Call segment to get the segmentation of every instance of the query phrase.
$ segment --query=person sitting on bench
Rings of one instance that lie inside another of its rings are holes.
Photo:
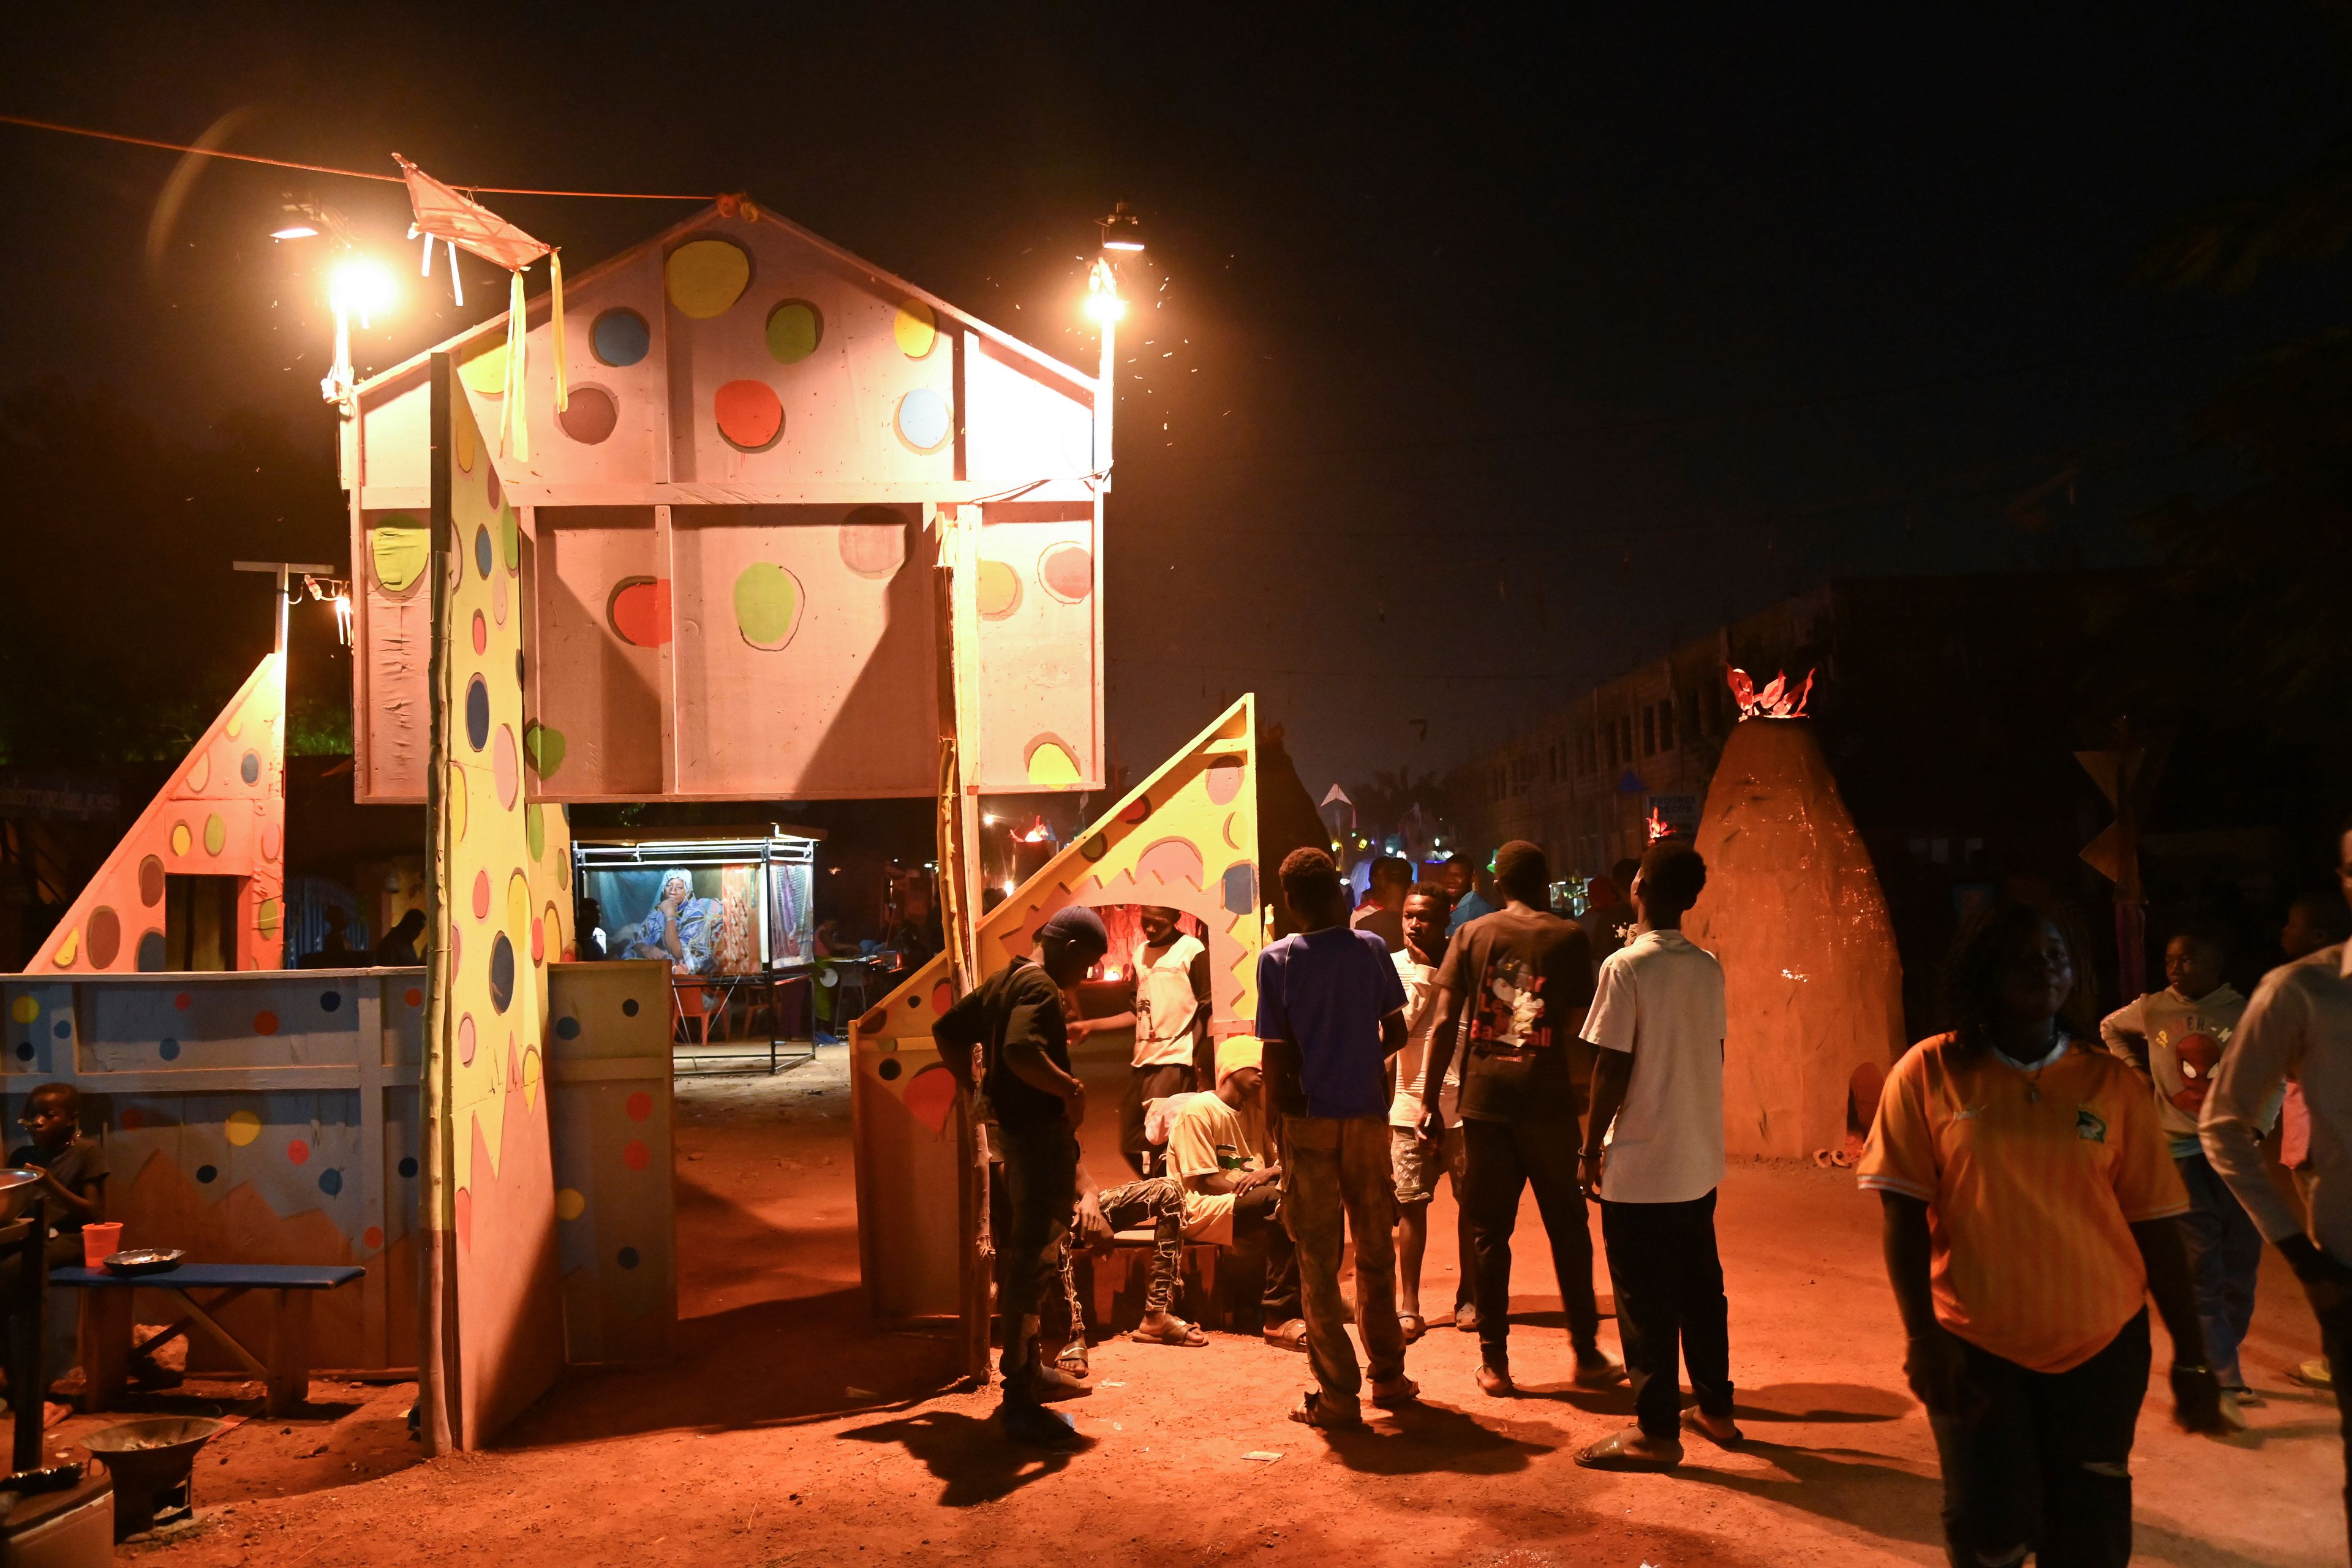
[[[35,1088],[27,1094],[19,1123],[31,1134],[32,1142],[9,1151],[9,1165],[42,1171],[51,1237],[47,1247],[51,1266],[79,1266],[84,1260],[82,1232],[86,1225],[104,1221],[105,1154],[101,1144],[80,1131],[81,1097],[75,1085],[52,1081]]]
[[[1263,1268],[1261,1332],[1268,1342],[1286,1349],[1305,1350],[1305,1333],[1295,1247],[1279,1214],[1281,1167],[1266,1163],[1268,1143],[1261,1108],[1263,1079],[1261,1042],[1253,1037],[1232,1037],[1217,1043],[1215,1092],[1197,1094],[1186,1099],[1169,1134],[1169,1168],[1184,1187],[1186,1235],[1229,1247]]]
[[[1171,1177],[1143,1178],[1109,1188],[1098,1188],[1082,1160],[1077,1170],[1078,1196],[1073,1226],[1066,1232],[1058,1262],[1070,1320],[1069,1338],[1055,1361],[1062,1370],[1084,1377],[1087,1370],[1085,1317],[1074,1274],[1075,1255],[1081,1248],[1108,1254],[1119,1230],[1147,1228],[1153,1231],[1153,1251],[1147,1284],[1144,1314],[1128,1338],[1139,1342],[1201,1349],[1209,1342],[1203,1331],[1171,1310],[1181,1286],[1184,1199],[1180,1184]]]

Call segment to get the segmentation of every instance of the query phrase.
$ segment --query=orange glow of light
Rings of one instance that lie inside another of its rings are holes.
[[[1052,838],[1051,831],[1041,816],[1034,818],[1032,826],[1018,837],[1019,842],[1033,844],[1047,842]]]
[[[1654,844],[1671,836],[1675,829],[1662,818],[1654,807],[1647,818],[1647,841]]]
[[[1743,718],[1789,719],[1802,717],[1814,680],[1814,672],[1809,670],[1801,687],[1791,690],[1784,673],[1777,674],[1769,684],[1759,691],[1745,670],[1734,667],[1727,670],[1727,682]]]

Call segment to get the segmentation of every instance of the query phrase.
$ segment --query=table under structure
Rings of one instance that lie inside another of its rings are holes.
[[[307,1404],[310,1372],[310,1310],[312,1295],[358,1281],[365,1271],[358,1266],[306,1266],[191,1263],[162,1273],[121,1276],[103,1268],[57,1268],[48,1272],[52,1288],[80,1289],[79,1355],[85,1375],[84,1409],[100,1411],[120,1406],[132,1359],[201,1327],[266,1385],[267,1414],[285,1416]],[[267,1341],[258,1355],[228,1331],[213,1312],[253,1290],[265,1292],[272,1306]],[[183,1315],[134,1345],[133,1292],[142,1289],[162,1291],[174,1300]],[[220,1293],[209,1311],[188,1293],[194,1290]]]

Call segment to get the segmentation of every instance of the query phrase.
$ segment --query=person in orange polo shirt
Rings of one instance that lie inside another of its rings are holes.
[[[2061,928],[2033,907],[2008,901],[1983,911],[1956,943],[1946,981],[1955,1032],[1915,1046],[1888,1076],[1858,1175],[1885,1203],[1885,1258],[1909,1341],[1905,1368],[1909,1386],[1927,1407],[1944,1476],[1947,1550],[1954,1568],[2011,1568],[2033,1552],[2048,1568],[2122,1568],[2132,1552],[2130,1449],[2152,1363],[2146,1300],[2152,1295],[2172,1341],[2175,1418],[2189,1431],[2223,1432],[2220,1384],[2208,1365],[2178,1219],[2189,1206],[2140,1078],[2102,1049],[2076,988],[2079,961]]]

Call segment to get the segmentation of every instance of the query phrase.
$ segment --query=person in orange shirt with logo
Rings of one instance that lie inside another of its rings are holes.
[[[2029,905],[2002,901],[1983,911],[1956,942],[1946,981],[1954,1032],[1915,1046],[1888,1076],[1858,1175],[1885,1203],[1885,1260],[1909,1340],[1905,1369],[1909,1385],[1927,1407],[1944,1476],[1947,1550],[1954,1568],[2011,1568],[2033,1552],[2051,1568],[2123,1568],[2132,1551],[2130,1450],[2152,1361],[2146,1300],[2152,1296],[2172,1341],[2175,1418],[2189,1431],[2223,1432],[2220,1384],[2206,1358],[2179,1219],[2189,1204],[2156,1121],[2146,1080],[2097,1046],[2074,949],[2056,923]]]

